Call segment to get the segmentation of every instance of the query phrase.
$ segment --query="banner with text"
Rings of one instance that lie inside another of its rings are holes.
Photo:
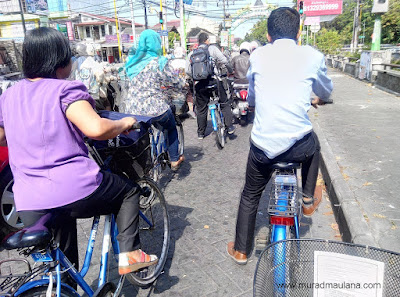
[[[331,15],[337,15],[342,14],[342,10],[343,2],[342,0],[304,0],[303,3],[303,10],[306,17],[312,16]],[[298,7],[299,5],[299,1],[298,1]]]

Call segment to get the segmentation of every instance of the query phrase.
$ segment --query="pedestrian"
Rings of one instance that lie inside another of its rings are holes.
[[[175,75],[168,59],[162,56],[161,37],[154,31],[149,29],[142,32],[140,36],[138,48],[133,56],[129,56],[125,66],[125,70],[128,77],[128,83],[125,88],[119,107],[121,112],[136,115],[140,115],[153,117],[152,123],[164,130],[167,131],[168,145],[168,151],[171,162],[171,169],[176,171],[184,160],[184,155],[179,155],[178,148],[179,143],[175,120],[173,113],[168,103],[168,89],[181,89],[185,82],[184,78]]]
[[[94,109],[95,103],[82,82],[66,80],[71,70],[71,49],[68,41],[62,33],[52,28],[40,27],[27,32],[23,44],[23,70],[25,78],[0,96],[0,143],[6,139],[9,151],[9,161],[14,179],[13,189],[16,208],[25,226],[30,226],[36,222],[44,215],[49,213],[59,215],[60,224],[62,233],[60,247],[79,271],[78,258],[76,219],[93,217],[98,215],[115,214],[119,232],[118,238],[120,251],[119,258],[119,274],[125,274],[155,264],[158,260],[155,255],[146,255],[140,248],[139,229],[139,206],[140,186],[117,175],[101,170],[95,161],[90,158],[84,140],[84,136],[97,140],[106,140],[128,131],[136,121],[133,117],[126,117],[116,121],[100,118]]]
[[[295,43],[301,34],[299,30],[300,16],[298,12],[292,8],[282,7],[272,11],[268,20],[268,31],[267,38],[270,43],[252,53],[250,59],[250,66],[247,76],[249,83],[248,101],[250,106],[255,106],[255,118],[250,139],[250,149],[247,164],[245,183],[241,196],[237,217],[235,241],[228,243],[227,252],[237,264],[245,264],[253,246],[256,216],[261,195],[273,172],[272,165],[278,162],[297,162],[302,164],[303,208],[304,215],[312,215],[321,201],[321,197],[313,197],[317,180],[320,151],[320,146],[316,135],[313,131],[307,112],[312,104],[323,104],[330,96],[333,87],[331,79],[327,75],[327,71],[323,54],[308,46],[299,46]],[[319,97],[310,102],[311,90]]]
[[[204,79],[194,82],[196,112],[197,110],[198,138],[202,140],[205,136],[205,131],[207,126],[208,104],[212,95],[210,91],[207,87],[216,84],[218,87],[219,101],[223,115],[225,124],[227,128],[228,134],[232,134],[235,132],[235,128],[232,122],[232,113],[230,103],[226,91],[223,86],[222,82],[218,81],[210,76],[206,79]],[[208,50],[210,56],[215,60],[216,66],[221,67],[226,67],[229,72],[233,72],[228,60],[216,45],[210,45],[209,37],[208,34],[203,32],[199,34],[198,40],[199,44],[198,49]],[[190,62],[187,65],[187,73],[191,74],[192,68]],[[214,75],[218,71],[214,70]]]

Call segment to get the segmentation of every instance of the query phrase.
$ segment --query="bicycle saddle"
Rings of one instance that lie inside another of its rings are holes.
[[[244,84],[234,83],[233,86],[234,89],[247,89],[249,86],[249,84]]]
[[[291,170],[296,169],[301,167],[301,163],[294,163],[278,162],[279,163],[274,163],[272,166],[273,169],[286,170]]]
[[[50,212],[39,219],[35,224],[13,233],[8,236],[3,240],[2,245],[5,249],[10,250],[20,248],[24,248],[33,246],[40,247],[44,247],[48,244],[52,237],[52,233],[45,225],[51,220],[52,216]]]

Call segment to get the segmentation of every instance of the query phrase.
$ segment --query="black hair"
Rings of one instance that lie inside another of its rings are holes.
[[[200,33],[198,37],[198,43],[201,44],[205,43],[209,38],[208,34],[203,32],[204,33]]]
[[[56,78],[56,69],[66,67],[70,62],[72,54],[69,42],[65,36],[60,32],[54,29],[45,27],[41,27],[28,31],[23,43],[23,71],[26,78],[36,78],[40,77],[45,78]]]
[[[270,15],[268,19],[267,27],[268,29],[268,33],[272,39],[274,41],[278,39],[284,39],[282,38],[297,40],[297,35],[299,31],[300,21],[300,16],[298,12],[294,9],[286,7],[280,7],[280,8],[273,10]]]
[[[249,50],[245,49],[241,49],[240,52],[241,55],[244,51],[245,52],[250,55],[250,54]]]

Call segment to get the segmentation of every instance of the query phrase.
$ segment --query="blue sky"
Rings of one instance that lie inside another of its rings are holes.
[[[72,11],[84,11],[93,13],[106,15],[110,17],[114,17],[114,0],[69,0]],[[204,13],[215,21],[218,22],[222,22],[223,12],[223,4],[222,0],[193,0],[193,3],[190,7],[199,13]],[[240,9],[248,5],[253,5],[257,0],[225,0],[226,11],[233,15]],[[152,11],[147,10],[148,20],[150,26],[154,25],[158,22],[159,0],[146,0],[147,4],[153,8]],[[130,8],[128,4],[130,0],[116,0],[117,11],[120,17],[130,18]],[[144,17],[143,0],[134,0],[135,22],[145,24]],[[258,20],[254,19],[246,22],[238,27],[234,32],[235,36],[243,38]],[[174,0],[167,0],[167,7],[169,7],[167,16],[168,20],[178,19],[173,12]],[[292,2],[291,0],[274,0],[268,3],[275,4],[279,6],[290,6]],[[197,13],[195,11],[188,16],[195,14]],[[179,17],[179,9],[177,12]]]

